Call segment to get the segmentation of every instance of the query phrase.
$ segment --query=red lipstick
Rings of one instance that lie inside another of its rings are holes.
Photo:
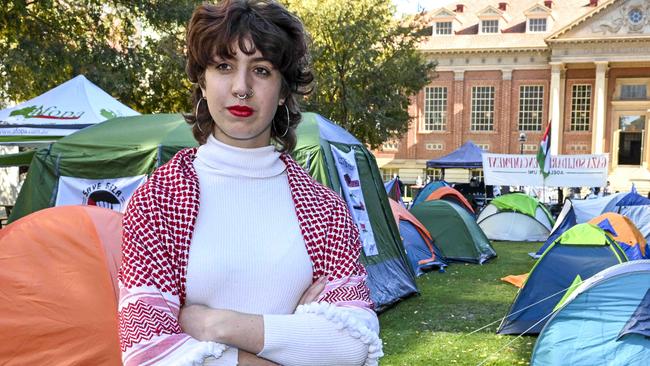
[[[227,107],[227,109],[233,116],[240,117],[247,117],[251,116],[254,112],[252,108],[245,106],[237,105],[233,105],[235,106],[231,106]]]

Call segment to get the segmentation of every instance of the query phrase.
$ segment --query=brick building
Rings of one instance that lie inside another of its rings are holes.
[[[446,155],[469,139],[487,151],[498,153],[535,153],[547,123],[552,122],[552,154],[574,154],[607,153],[610,157],[610,179],[614,189],[627,190],[633,181],[644,192],[650,188],[648,120],[650,113],[650,0],[556,0],[466,1],[427,12],[431,35],[419,47],[424,56],[439,63],[430,84],[414,97],[409,108],[413,121],[409,131],[398,141],[390,141],[374,154],[385,176],[399,174],[406,183],[414,183],[417,177],[436,176],[439,172],[426,169],[426,160]],[[519,142],[523,132],[526,142]]]

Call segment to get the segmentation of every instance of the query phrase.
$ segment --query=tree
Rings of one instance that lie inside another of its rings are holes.
[[[340,124],[363,142],[375,148],[389,139],[399,137],[408,130],[410,119],[408,112],[409,98],[427,84],[436,64],[425,61],[417,49],[424,25],[417,16],[408,21],[393,18],[394,9],[389,0],[285,0],[286,5],[302,19],[312,38],[312,59],[316,79],[314,92],[305,100],[306,108],[320,113]]]
[[[42,93],[77,75],[82,74],[122,102],[143,113],[189,110],[189,82],[185,76],[183,51],[185,26],[194,7],[200,1],[100,0],[39,0],[27,1],[15,0],[0,8],[0,100],[24,101]]]

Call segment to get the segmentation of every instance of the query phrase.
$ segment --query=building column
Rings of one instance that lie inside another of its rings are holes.
[[[454,140],[455,146],[449,147],[449,151],[452,151],[462,145],[464,131],[463,127],[464,103],[464,70],[454,70],[454,90],[453,113],[454,113],[453,120],[453,125],[452,132],[455,136]]]
[[[560,151],[562,122],[561,124],[562,112],[562,75],[565,65],[561,62],[550,62],[551,68],[550,104],[549,102],[551,125],[551,149],[550,153],[553,155],[558,155]]]
[[[607,78],[606,74],[608,69],[608,61],[595,61],[596,69],[595,90],[594,107],[594,125],[592,136],[592,153],[597,154],[602,154],[604,150],[604,137],[606,113],[606,98]]]
[[[501,125],[503,130],[499,132],[501,139],[500,144],[501,146],[500,153],[511,153],[510,148],[512,137],[511,131],[513,130],[511,123],[511,110],[509,107],[512,105],[511,100],[512,78],[512,69],[504,69],[502,72],[502,82],[501,86],[502,100],[502,107],[500,108],[501,114],[498,118],[502,121]],[[491,152],[497,152],[497,149],[492,149]]]

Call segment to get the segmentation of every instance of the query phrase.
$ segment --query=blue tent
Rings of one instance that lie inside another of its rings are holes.
[[[545,252],[532,268],[526,281],[518,293],[507,315],[502,322],[496,333],[503,334],[538,334],[556,305],[576,278],[586,279],[606,268],[627,261],[626,255],[613,238],[598,226],[586,223],[576,225],[562,234]]]
[[[440,269],[446,267],[446,263],[443,259],[443,257],[438,249],[431,240],[421,235],[415,225],[406,220],[400,220],[399,228],[407,254],[407,256],[416,276],[421,276],[428,270],[437,268]],[[435,260],[424,262],[422,261],[431,257],[431,252],[429,248],[429,244],[432,247],[435,255]]]
[[[425,271],[433,269],[444,269],[447,264],[442,254],[433,241],[431,235],[424,225],[403,206],[394,200],[389,199],[393,215],[398,225],[401,238],[411,267],[417,276],[421,276]]]
[[[403,192],[402,192],[398,182],[399,182],[397,176],[389,181],[384,183],[384,186],[387,193],[388,197],[398,202],[403,205],[404,205],[404,203],[402,197]]]
[[[650,200],[637,194],[635,190],[624,195],[620,200],[610,202],[603,210],[602,213],[609,212],[616,212],[629,218],[636,226],[646,239],[646,241],[650,241]]]
[[[482,150],[471,141],[468,141],[460,147],[449,154],[437,159],[430,160],[426,163],[428,168],[482,168]]]
[[[536,342],[531,359],[531,366],[570,365],[578,366],[607,365],[647,365],[650,359],[650,260],[628,262],[611,267],[597,274],[585,281],[570,294],[547,323]]]
[[[571,199],[566,199],[563,206],[562,210],[558,216],[555,224],[548,238],[538,251],[535,253],[531,253],[531,256],[536,259],[540,257],[544,252],[559,236],[572,227],[577,224],[576,215],[572,203]]]
[[[589,199],[576,199],[572,202],[574,211],[576,216],[577,223],[583,223],[587,222],[593,218],[598,216],[604,212],[606,212],[607,207],[614,207],[627,193],[622,192],[606,196]]]
[[[451,186],[447,182],[443,181],[431,181],[420,190],[411,203],[411,207],[418,203],[423,201],[433,192],[439,188],[446,186]]]

